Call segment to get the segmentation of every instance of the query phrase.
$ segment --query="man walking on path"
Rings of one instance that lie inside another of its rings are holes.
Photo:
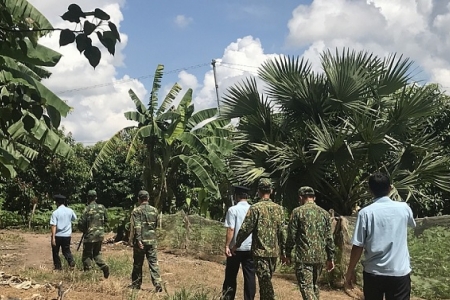
[[[103,261],[101,253],[102,241],[103,243],[105,226],[108,220],[106,208],[102,205],[96,203],[97,195],[95,190],[90,190],[88,193],[88,204],[79,220],[78,225],[79,230],[83,232],[84,239],[83,240],[83,249],[82,258],[84,271],[89,271],[92,267],[92,260],[94,260],[97,265],[103,272],[104,278],[109,278],[109,266]]]
[[[369,177],[369,188],[374,197],[373,203],[367,206],[359,211],[352,240],[353,246],[351,252],[350,260],[346,275],[346,287],[352,288],[355,281],[355,268],[364,249],[365,259],[362,263],[363,267],[363,289],[365,300],[382,300],[384,296],[386,300],[406,300],[410,299],[411,286],[410,271],[411,273],[410,258],[407,243],[407,226],[415,227],[415,221],[410,207],[404,202],[393,201],[388,196],[391,190],[390,178],[382,173],[375,173]]]
[[[140,205],[133,210],[130,221],[133,226],[132,241],[133,239],[133,258],[132,283],[130,287],[136,289],[140,289],[142,284],[142,269],[145,256],[149,264],[151,279],[156,292],[162,292],[161,280],[157,256],[157,237],[156,232],[158,221],[158,210],[149,204],[149,193],[142,189],[138,194],[138,198]]]
[[[252,244],[251,248],[259,284],[260,296],[260,300],[274,300],[275,298],[273,286],[271,280],[273,273],[275,270],[278,256],[284,256],[283,249],[285,240],[284,227],[284,212],[283,207],[273,202],[270,198],[272,191],[272,184],[269,178],[261,178],[258,184],[258,190],[259,202],[250,207],[236,238],[236,243],[231,252],[235,253],[236,249],[239,248],[249,235],[252,234]]]
[[[75,262],[71,253],[70,247],[71,243],[72,225],[72,221],[75,221],[77,217],[73,210],[65,206],[66,197],[58,194],[54,196],[55,201],[58,206],[56,210],[52,213],[50,221],[51,229],[51,241],[53,261],[55,270],[62,270],[61,261],[59,255],[59,249],[61,248],[63,255],[71,268],[75,267]]]
[[[291,253],[295,245],[296,265],[296,275],[301,294],[304,300],[319,300],[319,289],[318,282],[325,260],[327,265],[327,270],[330,271],[334,269],[334,246],[331,228],[330,214],[315,203],[315,191],[310,187],[304,186],[299,189],[299,198],[301,206],[294,209],[291,215],[286,243],[286,263],[291,264]]]
[[[227,258],[225,273],[225,278],[222,292],[225,300],[234,300],[235,298],[237,282],[237,275],[241,264],[244,278],[244,300],[254,300],[256,291],[255,270],[251,249],[251,233],[244,241],[239,248],[237,248],[234,255],[232,255],[231,250],[236,243],[236,237],[247,213],[251,205],[247,202],[248,196],[249,188],[241,186],[234,186],[234,195],[237,201],[237,204],[229,208],[226,214],[225,223],[225,228],[227,226],[225,248],[225,254]]]

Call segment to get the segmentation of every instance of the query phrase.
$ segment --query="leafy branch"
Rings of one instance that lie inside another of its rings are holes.
[[[82,29],[77,31],[68,29],[61,30],[59,42],[60,46],[64,46],[75,42],[80,54],[84,52],[84,56],[88,59],[89,63],[95,68],[99,64],[101,57],[101,53],[98,47],[92,45],[92,40],[89,36],[95,32],[98,39],[111,55],[115,55],[115,46],[117,41],[121,43],[120,35],[116,25],[110,21],[110,16],[101,9],[97,8],[92,12],[85,12],[76,4],[70,4],[68,10],[61,17],[63,20],[79,24]],[[82,24],[80,19],[84,19],[88,16],[92,16],[100,22],[94,24],[86,19]],[[107,23],[109,30],[101,32],[97,30]]]

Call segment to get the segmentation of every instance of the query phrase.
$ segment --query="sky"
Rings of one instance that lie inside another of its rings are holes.
[[[74,109],[62,122],[65,132],[71,132],[76,141],[91,145],[101,140],[108,140],[117,130],[136,124],[125,119],[123,112],[135,109],[127,92],[131,88],[144,103],[148,103],[148,95],[153,80],[152,76],[158,64],[163,64],[165,69],[160,95],[161,99],[176,81],[183,87],[182,94],[189,88],[193,89],[194,104],[196,110],[217,106],[214,79],[211,61],[216,60],[216,76],[220,97],[232,85],[256,74],[258,66],[268,59],[283,55],[299,56],[308,59],[316,70],[320,70],[320,55],[323,51],[346,48],[368,51],[384,57],[392,53],[398,53],[410,58],[416,63],[415,79],[421,83],[438,82],[446,91],[450,89],[450,0],[307,0],[303,1],[245,0],[182,0],[160,1],[136,0],[76,0],[85,12],[99,7],[109,14],[121,33],[122,42],[118,44],[113,57],[102,46],[102,58],[99,66],[94,70],[83,55],[79,53],[74,44],[62,47],[58,45],[59,32],[43,38],[41,43],[63,54],[59,64],[49,70],[54,74],[43,82]],[[63,21],[60,17],[75,0],[28,0],[48,18],[55,28],[72,28],[73,24]]]

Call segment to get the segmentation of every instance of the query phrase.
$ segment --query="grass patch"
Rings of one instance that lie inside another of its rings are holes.
[[[412,273],[412,291],[413,295],[427,299],[441,299],[448,298],[450,294],[450,259],[450,233],[447,228],[441,227],[433,227],[426,230],[416,238],[411,231],[409,238],[409,248],[413,272]]]
[[[221,294],[221,293],[214,291],[212,291],[203,287],[195,288],[196,287],[187,288],[183,287],[172,294],[168,294],[164,296],[163,300],[217,300],[222,299]]]
[[[23,237],[18,234],[14,233],[1,233],[0,236],[0,242],[3,243],[10,243],[12,242],[17,243],[21,243],[25,241]]]

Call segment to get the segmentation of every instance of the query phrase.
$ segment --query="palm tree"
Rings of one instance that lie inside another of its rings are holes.
[[[438,141],[424,129],[428,118],[439,113],[438,101],[439,93],[435,86],[419,86],[411,83],[412,61],[396,55],[381,58],[369,53],[344,50],[334,54],[328,51],[321,55],[322,72],[312,72],[310,63],[302,59],[290,57],[281,57],[264,63],[257,74],[265,84],[264,94],[260,94],[255,80],[251,79],[230,88],[223,99],[224,107],[220,110],[224,117],[240,117],[238,129],[241,133],[237,138],[241,143],[233,158],[232,165],[237,177],[250,183],[262,176],[271,176],[277,184],[277,195],[288,207],[296,206],[296,191],[300,185],[312,185],[319,193],[319,199],[323,205],[342,214],[350,214],[355,206],[366,203],[371,198],[367,191],[366,181],[370,173],[379,170],[389,173],[395,188],[392,194],[393,198],[419,202],[427,195],[426,186],[430,185],[443,190],[450,190],[449,158],[444,156]]]
[[[202,110],[194,113],[194,106],[192,102],[192,89],[187,90],[178,105],[173,104],[181,89],[177,83],[175,83],[158,108],[158,94],[163,73],[163,66],[159,65],[156,70],[147,108],[131,89],[129,92],[137,110],[124,113],[128,120],[136,121],[137,125],[124,128],[118,132],[108,141],[104,145],[93,165],[94,170],[101,164],[103,160],[114,152],[116,145],[125,135],[132,134],[133,138],[128,150],[127,161],[140,151],[144,151],[143,172],[143,180],[146,189],[153,192],[155,204],[160,209],[168,199],[168,181],[172,181],[173,177],[177,172],[180,164],[184,165],[213,198],[221,198],[218,185],[212,178],[214,172],[224,173],[226,169],[222,158],[232,152],[233,145],[227,138],[229,134],[226,128],[230,120],[218,119],[216,108]]]

